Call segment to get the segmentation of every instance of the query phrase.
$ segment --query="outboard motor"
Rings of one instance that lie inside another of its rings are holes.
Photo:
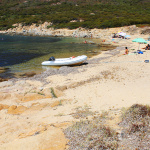
[[[51,56],[49,59],[49,61],[55,61],[55,57]]]

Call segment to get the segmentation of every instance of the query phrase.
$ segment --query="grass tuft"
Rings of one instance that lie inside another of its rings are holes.
[[[89,116],[92,116],[94,113],[88,109],[91,109],[87,107],[81,108],[83,107],[78,107],[77,109],[76,107],[76,112],[71,114],[73,115],[72,116],[76,119],[85,118]]]
[[[49,88],[51,89],[51,93],[53,98],[57,98],[56,94],[55,93],[53,88]]]

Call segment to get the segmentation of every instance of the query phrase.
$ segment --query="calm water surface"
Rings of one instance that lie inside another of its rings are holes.
[[[42,71],[43,69],[40,63],[46,60],[47,60],[52,56],[56,57],[54,58],[59,58],[75,56],[82,55],[87,55],[88,57],[93,55],[92,51],[97,51],[99,54],[101,50],[96,44],[84,44],[85,39],[81,38],[55,37],[44,37],[30,36],[12,35],[14,36],[8,35],[2,35],[1,33],[0,38],[0,67],[8,67],[10,72],[13,73],[19,72],[38,71]],[[93,40],[89,39],[90,43]]]

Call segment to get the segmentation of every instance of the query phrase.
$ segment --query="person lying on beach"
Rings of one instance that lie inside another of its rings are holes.
[[[145,49],[146,50],[150,50],[150,44],[148,44]]]
[[[114,35],[113,34],[112,38],[118,38],[118,36],[115,32]]]
[[[147,44],[147,46],[141,49],[150,50],[150,44]]]

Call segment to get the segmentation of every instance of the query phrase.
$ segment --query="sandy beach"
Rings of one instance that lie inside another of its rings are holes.
[[[149,101],[150,93],[149,91],[150,87],[150,63],[143,62],[150,59],[150,50],[141,49],[148,44],[140,44],[140,48],[143,52],[143,54],[136,53],[138,49],[139,44],[135,42],[132,42],[132,40],[139,37],[147,40],[150,34],[144,34],[134,33],[130,39],[114,39],[112,44],[116,46],[116,49],[109,51],[105,51],[101,54],[87,60],[87,64],[76,67],[61,67],[56,73],[51,73],[49,69],[43,73],[30,78],[25,78],[0,82],[0,116],[1,120],[0,127],[0,149],[7,150],[63,150],[67,148],[68,139],[66,139],[63,130],[68,127],[74,122],[79,121],[79,119],[75,119],[72,114],[75,113],[77,108],[84,108],[88,107],[93,112],[100,114],[105,111],[110,111],[119,113],[123,107],[127,108],[134,104],[145,104],[150,105],[150,99]],[[128,55],[123,55],[126,47],[130,50]],[[106,43],[111,41],[106,39]],[[146,42],[150,44],[150,40]]]

